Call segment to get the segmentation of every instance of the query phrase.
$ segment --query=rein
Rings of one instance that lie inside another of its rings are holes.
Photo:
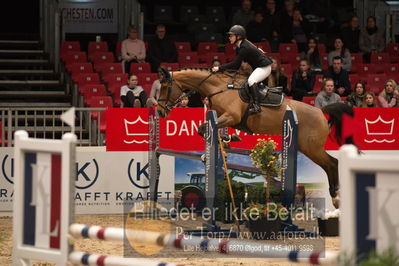
[[[176,82],[172,82],[174,81],[173,76],[173,71],[171,76],[170,81],[167,88],[168,89],[167,96],[165,99],[158,99],[158,105],[162,108],[167,111],[171,111],[177,104],[181,102],[183,97],[185,96],[189,97],[196,92],[193,90],[188,91],[190,92],[185,93],[185,90]],[[172,88],[173,88],[173,83],[176,85],[183,94],[177,99],[173,102],[168,104]],[[210,73],[209,75],[199,82],[199,84],[195,85],[194,88],[198,88],[208,79],[214,74]],[[165,106],[159,103],[160,102],[166,102]]]

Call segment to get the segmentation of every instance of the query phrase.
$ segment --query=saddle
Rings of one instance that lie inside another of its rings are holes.
[[[258,93],[259,103],[262,106],[269,107],[273,107],[280,106],[284,100],[283,91],[277,88],[270,88],[262,83],[257,84],[260,88],[257,93]],[[246,103],[250,103],[250,94],[247,81],[240,88],[236,88],[239,90],[239,95],[242,101]]]

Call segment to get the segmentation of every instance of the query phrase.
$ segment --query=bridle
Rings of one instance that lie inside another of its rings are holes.
[[[167,112],[170,112],[177,104],[181,102],[184,96],[188,97],[195,93],[194,89],[189,91],[190,92],[185,93],[185,90],[176,82],[174,82],[173,75],[173,71],[171,77],[167,79],[168,84],[167,87],[167,94],[166,98],[159,98],[157,101],[159,106]],[[174,84],[182,93],[182,95],[177,99],[173,102],[169,103],[167,102],[170,102],[170,97],[173,86]],[[213,74],[211,71],[211,73],[195,86],[193,87],[198,88],[202,85],[203,81],[204,82]],[[160,102],[165,102],[165,104],[160,104]]]

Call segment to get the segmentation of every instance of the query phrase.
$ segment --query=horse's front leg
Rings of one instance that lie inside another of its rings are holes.
[[[226,113],[224,113],[224,114],[219,117],[218,116],[217,123],[218,128],[223,128],[232,126],[239,123],[239,120],[230,114]],[[205,137],[206,127],[206,123],[202,124],[198,127],[198,134],[202,137],[204,138]],[[242,139],[235,139],[232,141],[239,141]]]

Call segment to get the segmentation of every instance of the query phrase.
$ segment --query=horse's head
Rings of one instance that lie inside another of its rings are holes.
[[[163,69],[161,69],[163,78],[161,80],[161,86],[159,98],[158,100],[157,111],[160,117],[166,117],[169,113],[179,101],[180,98],[183,93],[183,89],[179,86],[173,78],[173,76],[167,71]]]

